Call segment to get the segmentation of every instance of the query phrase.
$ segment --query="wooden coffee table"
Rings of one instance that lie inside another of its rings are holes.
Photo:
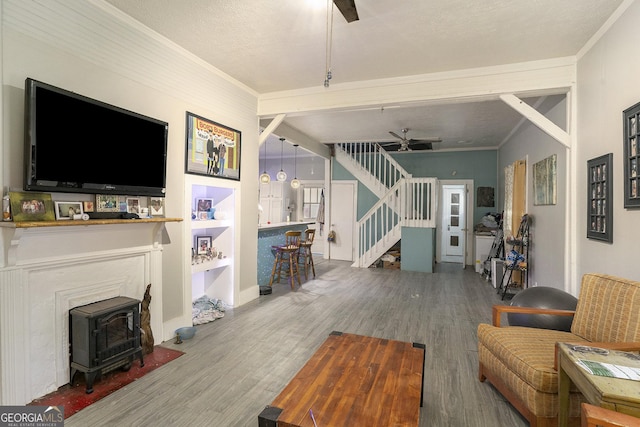
[[[423,396],[423,377],[425,358],[425,345],[336,332],[332,332],[327,339],[284,389],[259,416],[259,427],[315,427],[310,411],[312,411],[317,427],[338,426],[418,426]]]

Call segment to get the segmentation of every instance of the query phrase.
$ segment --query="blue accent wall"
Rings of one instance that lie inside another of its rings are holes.
[[[494,201],[498,202],[497,191],[498,187],[497,150],[483,150],[479,151],[432,152],[390,153],[399,164],[415,177],[433,177],[443,180],[452,180],[473,179],[475,188],[473,189],[477,205],[477,187],[494,187]],[[358,184],[357,219],[359,219],[379,200],[366,186],[359,182]],[[355,180],[357,179],[340,164],[332,158],[332,180]],[[481,207],[473,206],[474,218],[474,225],[480,222],[483,216],[490,212],[501,212],[502,208],[494,204],[494,207]]]
[[[414,177],[434,177],[440,180],[461,180],[470,179],[474,180],[474,199],[477,206],[477,187],[492,187],[494,191],[494,207],[482,207],[472,206],[474,222],[472,227],[481,222],[482,217],[488,213],[501,212],[501,208],[496,205],[499,198],[497,194],[498,184],[498,150],[484,150],[482,151],[467,151],[435,152],[431,151],[404,153],[390,153],[397,162]],[[409,227],[403,227],[402,231],[401,252],[401,270],[433,272],[433,261],[435,254],[435,229],[424,229]],[[364,185],[358,181],[357,219],[359,220],[379,199]],[[355,180],[357,179],[338,162],[332,159],[332,180]]]
[[[435,228],[402,227],[401,234],[401,270],[432,273],[435,253]]]
[[[493,187],[496,203],[498,199],[497,194],[498,177],[497,168],[497,150],[483,150],[483,151],[447,152],[429,152],[391,153],[392,157],[404,168],[415,177],[433,177],[443,180],[473,179],[475,188],[473,189],[477,206],[477,187]],[[494,203],[494,207],[481,207],[473,206],[474,214],[474,225],[480,222],[483,216],[490,212],[501,212],[502,208],[498,208]]]

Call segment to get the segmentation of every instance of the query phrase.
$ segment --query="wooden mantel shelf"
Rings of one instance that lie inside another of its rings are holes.
[[[4,266],[15,266],[18,261],[18,248],[22,245],[22,241],[29,236],[33,237],[46,235],[52,232],[59,232],[64,234],[66,232],[60,227],[82,227],[120,225],[145,225],[153,228],[151,235],[151,242],[154,247],[158,247],[162,244],[165,228],[165,224],[169,222],[182,222],[182,218],[151,217],[153,218],[127,219],[101,219],[79,220],[37,221],[11,222],[0,222],[0,229],[4,229],[9,234],[5,253]]]
[[[96,225],[119,224],[130,224],[153,223],[180,222],[183,218],[174,218],[155,217],[151,218],[129,219],[101,219],[79,220],[44,221],[3,222],[0,222],[0,227],[17,228],[29,228],[50,227],[73,226],[87,226]]]

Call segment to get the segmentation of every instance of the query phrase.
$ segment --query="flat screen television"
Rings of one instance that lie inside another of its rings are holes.
[[[154,196],[159,197],[165,196],[168,123],[28,78],[25,83],[25,169],[24,191]]]

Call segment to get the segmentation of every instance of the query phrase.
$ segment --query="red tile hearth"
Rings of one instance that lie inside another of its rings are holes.
[[[56,391],[33,401],[28,405],[49,406],[63,406],[65,418],[70,416],[141,377],[184,354],[183,352],[155,345],[153,352],[144,356],[144,367],[140,367],[139,360],[135,360],[127,372],[117,369],[107,373],[95,381],[93,386],[94,392],[86,395],[86,386],[83,372],[78,372],[74,378],[74,383],[63,386]]]

